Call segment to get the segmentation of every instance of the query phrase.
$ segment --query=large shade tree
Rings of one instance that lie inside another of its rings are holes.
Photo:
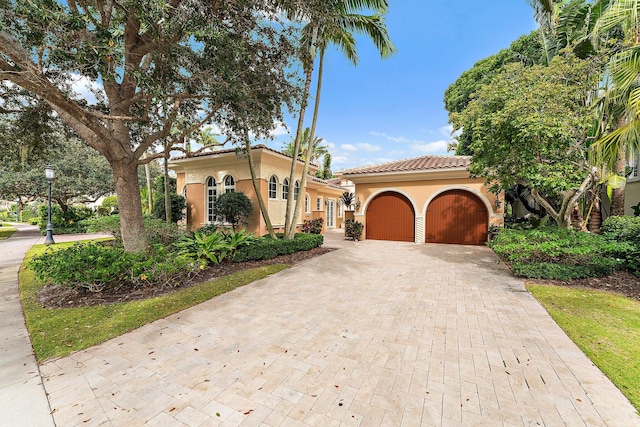
[[[316,2],[302,3],[292,0],[234,0],[230,1],[156,0],[100,1],[0,0],[0,99],[26,97],[54,112],[86,143],[107,159],[113,173],[120,211],[123,242],[127,251],[142,251],[146,246],[137,171],[139,165],[153,160],[154,156],[144,156],[154,146],[173,147],[184,142],[189,134],[214,121],[229,134],[241,136],[246,128],[256,135],[266,134],[281,113],[283,103],[291,103],[296,89],[287,73],[295,69],[292,65],[294,22],[281,20],[282,10],[296,11],[301,7],[316,7]],[[87,101],[87,92],[92,92],[95,102]]]
[[[528,66],[518,63],[508,64],[504,70],[478,91],[476,96],[462,112],[450,115],[455,128],[473,129],[473,141],[469,148],[472,154],[470,170],[471,175],[485,177],[489,183],[505,189],[517,184],[529,187],[536,202],[543,206],[560,227],[569,227],[572,213],[580,197],[598,181],[598,170],[591,165],[586,157],[590,131],[594,118],[588,102],[592,94],[601,70],[590,60],[581,60],[570,54],[555,56],[548,66],[540,65]]]

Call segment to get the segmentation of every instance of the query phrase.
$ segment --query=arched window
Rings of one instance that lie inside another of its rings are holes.
[[[287,177],[283,180],[282,189],[282,198],[283,200],[287,200],[288,198],[289,185],[289,181]]]
[[[231,175],[227,175],[224,180],[224,193],[231,192],[235,192],[235,183],[234,179]]]
[[[309,214],[311,213],[310,206],[310,198],[309,194],[305,194],[305,213]]]
[[[269,181],[268,198],[271,199],[277,199],[277,188],[278,182],[277,184],[277,179],[275,176],[271,176],[270,180]]]
[[[300,187],[300,182],[298,181],[296,181],[294,185],[294,200],[297,200],[298,198],[299,191]]]
[[[215,217],[213,211],[214,206],[216,199],[217,194],[215,178],[209,177],[206,182],[206,196],[207,218],[207,222],[211,223],[215,222]]]

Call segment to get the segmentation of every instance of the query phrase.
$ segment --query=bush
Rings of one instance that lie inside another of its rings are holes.
[[[301,228],[302,233],[313,234],[321,234],[324,222],[323,218],[318,218],[311,220],[305,220]]]
[[[307,250],[322,246],[324,237],[320,234],[309,234],[297,233],[293,239],[282,239],[281,235],[277,240],[267,237],[261,238],[249,246],[241,248],[235,253],[232,259],[235,262],[241,262],[255,260],[264,260],[273,258],[280,255],[284,255]]]
[[[83,221],[90,218],[94,215],[91,209],[85,207],[69,206],[64,213],[58,204],[52,205],[51,210],[51,220],[54,230],[54,234],[67,234],[82,233],[86,232],[86,223]],[[48,222],[48,205],[41,205],[39,208],[39,222],[41,231],[45,232]]]
[[[521,277],[545,279],[568,280],[578,279],[592,277],[602,277],[610,274],[621,266],[621,262],[611,258],[603,258],[601,259],[595,259],[591,265],[572,265],[548,263],[533,263],[529,264],[521,263],[514,263],[512,267],[514,274]]]
[[[35,210],[27,209],[20,211],[20,215],[19,222],[30,223],[33,218],[38,219],[38,212]]]
[[[604,220],[601,228],[601,232],[603,236],[610,240],[634,242],[640,244],[640,217],[622,216],[611,216]]]
[[[512,265],[514,273],[521,276],[567,280],[575,278],[602,276],[609,274],[615,269],[626,268],[632,268],[634,246],[628,242],[613,241],[602,236],[584,232],[547,227],[533,230],[517,230],[507,229],[501,230],[489,244],[496,254],[504,261]]]
[[[184,233],[176,224],[168,224],[164,221],[156,218],[145,216],[144,221],[144,225],[151,244],[156,243],[162,244],[168,246],[179,240]],[[115,239],[117,244],[121,244],[122,240],[121,232],[120,215],[105,216],[83,221],[82,224],[88,233],[104,233],[111,234]]]
[[[171,213],[171,222],[175,223],[183,218],[183,211],[186,207],[186,199],[182,196],[175,193],[170,193]],[[166,220],[165,205],[165,201],[164,194],[161,195],[163,196],[154,198],[153,207],[153,215],[157,218],[162,220]]]
[[[208,262],[216,264],[228,259],[230,260],[238,249],[253,244],[256,240],[252,233],[247,233],[245,229],[238,232],[232,230],[229,232],[216,232],[207,234],[199,231],[194,232],[192,235],[184,235],[179,242],[173,243],[179,250],[179,254],[198,261],[202,267]]]
[[[360,239],[364,226],[363,224],[357,221],[349,219],[345,221],[345,236],[350,239],[354,240],[360,240]]]
[[[213,210],[213,214],[218,217],[224,218],[224,221],[230,223],[235,231],[239,224],[248,225],[247,219],[253,211],[253,205],[250,199],[242,192],[228,192],[219,196],[214,205]]]
[[[94,243],[81,243],[57,250],[49,249],[44,253],[35,257],[29,262],[28,267],[34,271],[37,279],[42,280],[51,280],[53,284],[68,286],[74,288],[85,288],[92,291],[99,291],[109,287],[115,289],[125,286],[135,287],[140,286],[159,286],[172,285],[177,282],[192,277],[196,271],[194,264],[184,258],[172,256],[165,248],[159,245],[153,247],[149,252],[133,254],[125,252],[121,246],[110,246]]]

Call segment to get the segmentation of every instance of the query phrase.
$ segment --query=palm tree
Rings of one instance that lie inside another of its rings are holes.
[[[388,11],[388,0],[335,0],[330,2],[329,13],[320,19],[310,20],[303,30],[302,42],[308,55],[307,60],[306,90],[308,95],[316,52],[319,56],[318,77],[312,123],[310,131],[309,140],[315,140],[315,134],[321,94],[325,53],[328,46],[333,43],[340,49],[349,61],[356,65],[359,59],[357,53],[354,33],[365,35],[371,39],[383,58],[391,56],[396,50],[391,40],[382,16]],[[285,231],[288,237],[293,237],[295,230],[295,225],[301,209],[301,197],[296,202],[292,213],[290,208],[294,198],[290,195],[286,212]],[[313,145],[309,143],[305,155],[305,162],[301,179],[301,188],[305,188],[309,163],[312,157],[311,152]],[[300,145],[302,123],[305,114],[301,110],[294,146],[294,153],[296,158]],[[356,12],[362,9],[377,10],[373,15],[363,15]],[[291,179],[293,183],[295,170],[292,166],[291,173]]]
[[[640,135],[640,16],[640,2],[627,0],[611,0],[601,14],[591,34],[593,39],[597,42],[603,39],[602,35],[612,31],[622,32],[625,47],[613,55],[610,60],[607,73],[610,78],[610,84],[603,101],[610,109],[618,114],[612,114],[615,122],[594,145],[594,152],[597,160],[613,171],[618,181],[624,181],[624,174],[626,163],[626,154],[640,151],[639,139]],[[612,194],[612,215],[624,215],[624,185],[617,185]]]
[[[310,160],[312,163],[316,163],[318,159],[324,156],[328,153],[328,147],[321,144],[325,141],[320,137],[316,136],[313,141],[313,147],[310,152],[311,156]],[[302,160],[306,160],[306,154],[310,138],[310,128],[308,127],[303,130],[300,142],[299,153],[298,158]],[[295,137],[292,140],[285,144],[282,148],[283,153],[293,157],[294,153]]]

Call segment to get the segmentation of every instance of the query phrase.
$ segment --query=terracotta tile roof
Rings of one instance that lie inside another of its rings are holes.
[[[237,148],[220,149],[211,151],[205,151],[191,154],[190,156],[182,155],[174,157],[171,157],[170,161],[179,160],[184,160],[189,158],[193,158],[211,156],[217,156],[223,154],[233,153],[243,149],[235,147]],[[293,158],[290,156],[282,152],[268,147],[262,144],[252,146],[252,150],[264,149],[265,150],[282,155],[286,157]],[[318,167],[317,163],[311,163],[312,166]]]
[[[339,185],[339,180],[334,179],[326,180],[316,177],[312,175],[307,175],[308,180],[324,184],[334,188],[340,189],[344,189]]]
[[[342,176],[354,175],[398,172],[409,172],[435,170],[462,168],[467,168],[470,163],[471,156],[442,156],[428,155],[414,158],[395,161],[381,164],[364,166],[348,169],[341,171]]]

